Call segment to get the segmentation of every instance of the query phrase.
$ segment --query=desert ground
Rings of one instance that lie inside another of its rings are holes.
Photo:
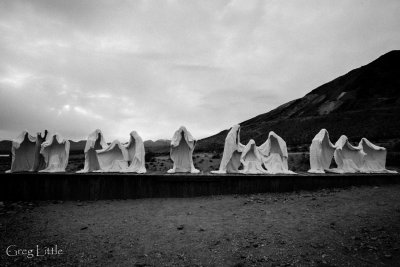
[[[319,190],[314,192],[272,193],[252,195],[236,195],[216,196],[181,199],[149,199],[84,202],[73,201],[27,202],[0,202],[0,261],[2,266],[28,265],[67,266],[339,266],[400,266],[400,185],[388,185],[380,187],[354,187],[346,189]],[[29,258],[25,256],[8,257],[5,252],[8,245],[15,245],[20,248],[52,247],[56,245],[65,254]]]
[[[168,153],[159,154],[153,153],[146,153],[146,168],[148,174],[159,174],[166,173],[167,170],[171,168],[173,164]],[[217,170],[219,167],[221,159],[221,153],[201,152],[197,152],[193,154],[193,159],[195,167],[202,171],[202,173],[207,173],[213,170]],[[308,152],[289,152],[288,163],[289,169],[296,172],[306,172],[309,168],[309,156]],[[84,154],[81,152],[74,152],[69,154],[69,160],[66,172],[72,173],[83,169],[84,165]],[[386,164],[389,169],[399,170],[400,166],[400,152],[389,152],[387,158]],[[0,173],[4,172],[10,168],[11,164],[11,156],[6,157],[0,157]],[[332,160],[331,168],[336,167],[334,160]]]
[[[200,152],[193,155],[194,166],[199,169],[204,173],[210,172],[212,170],[217,170],[219,167],[221,159],[221,153],[214,153]],[[173,164],[168,154],[153,154],[146,158],[146,168],[149,173],[166,173],[167,170],[171,168]],[[288,161],[289,168],[294,171],[299,171],[303,172],[309,170],[309,157],[308,153],[297,152],[299,153],[290,153]],[[68,172],[75,172],[84,168],[84,153],[72,153],[69,157],[69,161],[66,170]],[[11,157],[0,157],[0,173],[10,169],[11,163]]]

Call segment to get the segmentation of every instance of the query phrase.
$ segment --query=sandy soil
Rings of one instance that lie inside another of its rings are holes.
[[[218,170],[221,159],[221,154],[215,153],[198,152],[193,155],[194,166],[204,173],[207,173],[213,170]],[[146,168],[149,174],[155,173],[159,174],[166,173],[168,169],[172,168],[172,161],[169,156],[169,153],[164,155],[156,155],[146,162]],[[289,154],[288,163],[289,169],[295,172],[305,172],[310,168],[309,163],[309,157],[308,153],[300,152],[291,152]],[[81,170],[84,166],[84,153],[70,153],[69,160],[66,172],[71,173]],[[399,170],[400,166],[400,153],[393,152],[395,153],[388,153],[387,162],[387,169]],[[10,169],[11,163],[11,157],[0,157],[0,173]],[[332,161],[331,168],[337,167],[333,159]]]
[[[220,163],[221,159],[219,154],[208,153],[200,152],[193,155],[194,166],[203,172],[209,172],[212,170],[218,170]],[[166,173],[173,165],[172,161],[168,154],[166,155],[160,155],[156,156],[146,163],[146,168],[149,173]],[[291,153],[289,159],[289,168],[294,171],[307,171],[309,168],[309,161],[307,153]],[[71,173],[83,169],[84,165],[84,154],[83,153],[79,154],[70,154],[69,159],[68,165],[65,171]],[[0,160],[0,173],[10,169],[11,163],[11,157],[2,157]]]
[[[195,153],[193,156],[193,160],[195,167],[205,174],[213,170],[218,170],[221,160],[220,155],[215,154],[211,153]],[[288,165],[291,170],[297,172],[306,172],[309,168],[309,157],[307,153],[290,153]],[[149,172],[165,173],[168,169],[172,168],[173,164],[168,154],[164,156],[160,156],[154,157],[154,161],[147,163],[147,168]]]
[[[181,199],[149,199],[82,202],[73,201],[63,202],[0,203],[0,266],[44,264],[75,266],[208,266],[400,266],[400,184],[382,187],[366,187],[317,191],[239,196],[221,196]],[[15,245],[19,248],[31,248],[57,245],[65,254],[31,258],[6,256],[5,251],[8,245]]]

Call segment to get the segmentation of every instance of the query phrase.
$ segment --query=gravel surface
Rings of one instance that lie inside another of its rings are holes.
[[[304,191],[289,193],[220,196],[195,198],[119,200],[109,201],[0,202],[0,266],[30,265],[67,266],[400,266],[400,184],[380,187],[354,187],[347,189],[322,190],[313,192]],[[6,255],[6,248],[11,245],[10,254],[19,249],[33,249],[34,257],[28,258],[26,254],[12,257]],[[38,245],[40,254],[44,254],[46,247],[53,248],[54,255],[36,256]],[[54,246],[63,253],[55,256]]]

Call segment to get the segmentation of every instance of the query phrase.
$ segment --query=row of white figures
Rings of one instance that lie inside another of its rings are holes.
[[[294,172],[289,170],[287,161],[288,157],[287,147],[286,143],[282,138],[272,131],[269,133],[268,138],[261,146],[256,146],[255,140],[251,139],[246,146],[240,143],[240,125],[234,125],[228,133],[225,141],[223,154],[220,165],[219,170],[210,172],[214,174],[236,173],[249,174],[295,174]],[[243,170],[238,170],[241,164],[243,165]]]
[[[77,173],[96,172],[125,172],[146,173],[145,162],[145,150],[143,141],[136,131],[131,131],[129,142],[126,144],[121,144],[119,140],[114,140],[111,144],[107,144],[101,131],[102,130],[97,129],[88,136],[84,150],[85,156],[85,161],[84,168]]]
[[[49,134],[46,130],[43,137],[41,133],[39,133],[35,136],[30,135],[27,131],[23,131],[17,138],[13,140],[11,152],[12,152],[12,158],[11,169],[6,172],[34,171],[45,172],[57,172],[64,171],[68,163],[69,151],[70,145],[69,141],[64,139],[58,134]]]
[[[396,173],[396,171],[391,171],[386,169],[386,156],[387,152],[385,148],[375,145],[365,138],[362,138],[358,145],[359,146],[353,146],[345,135],[342,135],[335,144],[332,144],[329,138],[329,134],[326,129],[322,129],[314,138],[310,147],[310,165],[311,169],[307,172],[314,173],[325,173],[325,171],[340,173],[354,173],[358,172],[365,173]],[[333,157],[338,168],[330,168],[332,161]]]
[[[39,132],[36,137],[30,135],[27,131],[23,131],[12,143],[12,159],[11,168],[8,172],[34,171],[45,172],[64,172],[68,164],[70,145],[70,141],[57,134],[48,134],[46,130],[44,138]],[[133,130],[130,134],[130,139],[128,143],[123,145],[117,140],[108,145],[104,140],[103,134],[100,130],[96,130],[88,136],[85,147],[85,160],[84,169],[77,172],[84,173],[93,171],[102,172],[129,172],[146,173],[145,162],[145,153],[143,141],[139,135]]]
[[[85,156],[84,168],[77,173],[98,172],[125,172],[146,173],[145,160],[145,150],[143,141],[136,131],[130,132],[130,141],[126,144],[122,144],[117,139],[108,145],[105,141],[101,130],[97,129],[88,136],[84,150]],[[8,172],[34,171],[45,172],[65,172],[68,162],[70,147],[70,142],[66,139],[62,138],[59,134],[48,135],[47,130],[44,138],[39,132],[36,137],[30,135],[27,131],[23,131],[12,143],[12,159],[11,168]],[[196,141],[183,125],[175,132],[171,142],[171,147],[170,156],[174,164],[172,169],[168,170],[168,173],[184,172],[199,173],[200,171],[194,167],[192,156]]]
[[[92,172],[125,172],[146,173],[145,162],[145,151],[144,144],[141,137],[134,130],[130,134],[130,141],[124,145],[115,139],[109,146],[104,140],[104,138],[100,130],[97,130],[88,136],[85,148],[85,162],[84,169],[79,173]],[[199,173],[200,171],[195,168],[193,163],[192,156],[196,141],[183,125],[175,132],[171,141],[171,147],[170,156],[174,164],[172,169],[168,170],[168,173],[183,172]]]
[[[30,135],[27,131],[23,131],[18,137],[13,140],[11,149],[12,159],[11,169],[6,172],[32,171],[37,171],[41,170],[45,168],[45,163],[43,155],[42,156],[40,152],[42,143],[44,142],[47,136],[47,132],[44,133],[44,137],[40,132],[35,136]]]
[[[323,173],[327,171],[342,173],[364,172],[369,173],[393,173],[385,168],[386,160],[386,149],[375,145],[363,137],[357,147],[352,146],[344,134],[334,145],[330,142],[328,132],[323,128],[313,139],[310,149],[310,173]],[[256,146],[255,141],[251,139],[246,146],[240,143],[240,125],[235,125],[230,130],[225,140],[224,150],[219,170],[211,172],[215,174],[230,173],[257,174],[295,174],[288,167],[288,155],[286,143],[282,138],[272,131],[268,134],[268,139],[260,146]],[[106,143],[101,130],[96,130],[88,136],[85,147],[85,160],[84,169],[77,171],[81,173],[92,172],[128,172],[145,173],[145,151],[142,139],[134,130],[130,134],[130,141],[126,144],[121,144],[118,140],[114,140],[110,145]],[[12,143],[12,160],[11,169],[7,172],[31,171],[50,172],[64,172],[68,163],[70,144],[68,140],[63,138],[58,134],[48,134],[46,130],[43,137],[39,132],[35,138],[26,131],[23,131]],[[173,162],[173,168],[168,173],[184,172],[199,173],[200,171],[193,166],[193,153],[196,141],[187,129],[182,126],[174,134],[171,141],[170,156]],[[333,158],[334,158],[338,168],[329,169]],[[239,170],[241,164],[244,168]]]

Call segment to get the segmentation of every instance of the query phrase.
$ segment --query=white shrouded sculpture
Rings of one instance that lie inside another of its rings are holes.
[[[34,165],[32,171],[39,171],[46,168],[46,163],[43,155],[40,153],[41,149],[41,145],[45,142],[47,138],[48,132],[46,129],[44,132],[44,136],[42,136],[40,132],[38,132],[36,137],[35,156]]]
[[[240,125],[234,125],[228,133],[225,141],[223,154],[220,165],[219,170],[215,171],[211,171],[211,173],[218,174],[235,173],[239,172],[238,168],[240,167],[241,162],[240,160],[242,152],[245,146],[240,143]]]
[[[132,131],[130,134],[130,141],[125,146],[127,150],[128,154],[128,159],[130,163],[127,169],[123,170],[123,172],[127,172],[146,173],[145,160],[145,149],[143,141],[136,131]]]
[[[96,150],[100,150],[106,148],[107,144],[104,139],[103,135],[100,129],[96,129],[95,131],[90,134],[89,135],[86,142],[84,151],[85,155],[85,159],[84,168],[81,170],[77,172],[79,173],[85,173],[100,170],[100,167]]]
[[[68,164],[69,155],[70,147],[70,142],[66,139],[64,139],[61,135],[57,134],[52,134],[47,137],[46,141],[42,143],[40,152],[43,156],[46,164],[46,168],[38,172],[64,172]]]
[[[252,138],[244,148],[242,152],[240,160],[243,165],[243,170],[240,171],[240,173],[247,174],[263,174],[268,172],[262,167],[262,156],[261,156],[254,140]]]
[[[347,136],[342,135],[335,144],[336,148],[334,154],[334,158],[338,168],[331,169],[330,171],[341,173],[353,173],[361,171],[361,168],[363,164],[363,159],[365,155],[362,148],[353,146],[348,140]]]
[[[173,168],[167,171],[168,173],[185,172],[195,173],[199,173],[200,171],[194,167],[192,156],[193,156],[193,152],[195,147],[196,141],[187,129],[183,125],[175,132],[173,136],[171,141],[170,156],[173,163]]]
[[[370,173],[397,173],[396,171],[386,170],[386,157],[387,153],[386,148],[375,145],[365,138],[362,138],[357,148],[361,149],[365,153],[362,164],[361,168],[361,172]]]
[[[313,138],[312,143],[310,147],[310,170],[307,172],[314,173],[325,173],[325,170],[329,170],[334,154],[335,149],[335,145],[331,143],[327,129],[321,129],[317,135]]]
[[[100,169],[95,172],[120,172],[126,170],[128,167],[128,159],[129,159],[127,150],[118,140],[114,140],[110,145],[100,150],[96,150],[97,155]]]
[[[34,168],[36,152],[36,144],[37,138],[31,135],[27,131],[23,131],[18,137],[12,140],[12,149],[11,147],[12,156],[11,169],[7,171],[7,173],[14,172],[30,171]]]
[[[262,157],[263,163],[269,174],[296,174],[288,169],[288,154],[286,142],[282,138],[272,131],[270,131],[267,139],[262,145],[258,147],[258,149]]]

